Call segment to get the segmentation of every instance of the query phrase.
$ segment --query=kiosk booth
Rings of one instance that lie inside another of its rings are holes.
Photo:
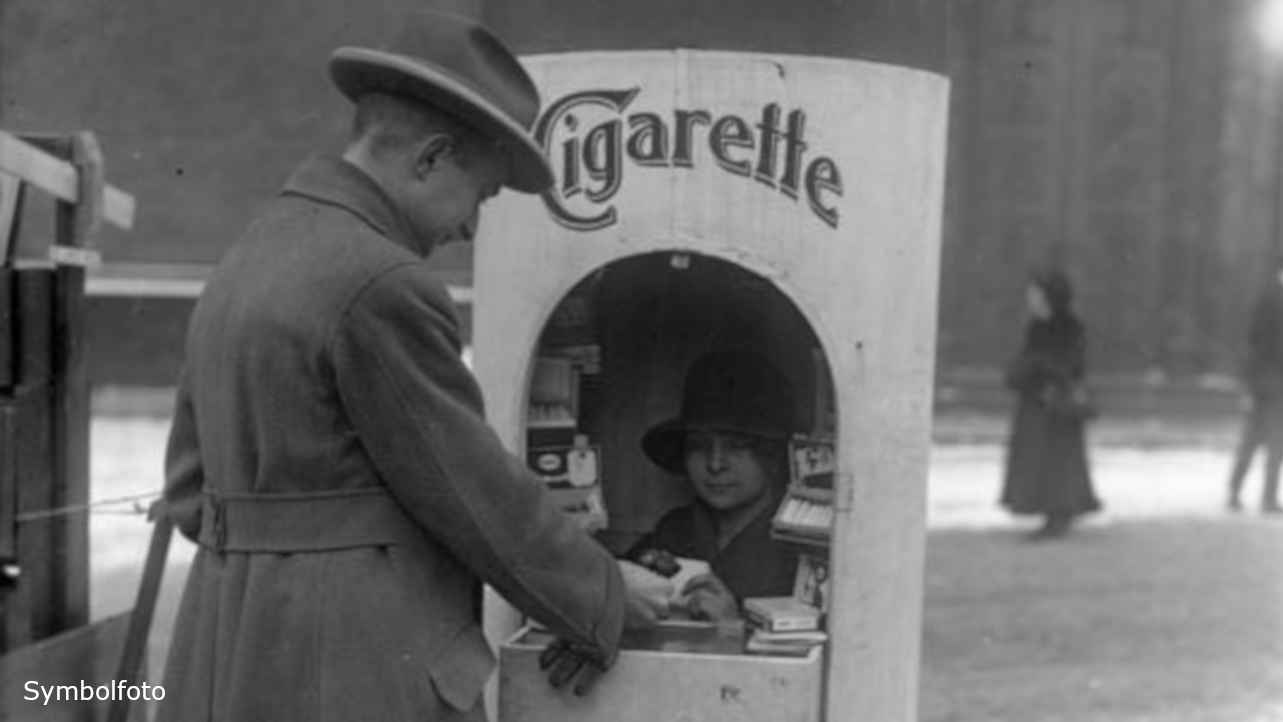
[[[677,413],[684,375],[694,359],[709,351],[753,349],[787,376],[795,395],[792,479],[772,525],[775,543],[796,545],[807,566],[794,596],[822,611],[823,644],[787,654],[746,650],[743,637],[691,623],[663,628],[643,644],[626,643],[616,666],[583,699],[550,689],[534,662],[538,645],[518,613],[492,593],[486,598],[486,632],[501,649],[497,714],[500,720],[910,720],[916,718],[925,514],[948,86],[940,75],[874,63],[809,57],[678,50],[557,54],[524,59],[546,102],[534,132],[553,163],[557,182],[543,197],[501,196],[484,216],[475,262],[474,367],[484,391],[490,420],[513,450],[526,456],[566,508],[618,555],[670,509],[691,500],[689,487],[649,462],[638,443],[648,427]],[[827,569],[827,588],[814,574]]]

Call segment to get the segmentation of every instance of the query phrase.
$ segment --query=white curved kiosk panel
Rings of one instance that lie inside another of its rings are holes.
[[[948,83],[931,73],[860,61],[700,51],[649,51],[536,56],[525,59],[546,103],[537,130],[555,167],[557,183],[544,197],[503,194],[484,213],[475,259],[474,362],[492,423],[515,452],[527,451],[535,362],[565,308],[588,307],[600,382],[595,420],[609,531],[626,540],[655,518],[670,494],[627,440],[675,408],[682,372],[696,354],[719,345],[756,347],[786,370],[811,402],[802,412],[821,433],[831,433],[837,466],[833,491],[827,653],[823,658],[812,719],[916,720],[925,513]],[[679,700],[693,689],[658,694],[642,679],[629,679],[642,708],[658,696],[677,697],[688,719],[715,719],[722,701]],[[487,599],[487,627],[494,641],[508,638],[522,620],[499,599]],[[604,719],[625,719],[628,711],[616,707],[609,712],[575,712]],[[772,677],[769,658],[753,657],[748,663],[763,663],[765,685]]]

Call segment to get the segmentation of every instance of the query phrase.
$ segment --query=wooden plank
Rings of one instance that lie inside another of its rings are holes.
[[[0,266],[8,264],[14,246],[17,228],[17,221],[20,215],[22,182],[18,177],[0,171]]]
[[[78,200],[71,211],[72,221],[70,229],[64,232],[65,238],[60,239],[61,243],[83,248],[91,244],[102,225],[105,182],[104,160],[102,152],[95,135],[90,132],[79,132],[71,137],[71,151],[70,158],[78,172]]]
[[[153,518],[153,531],[134,610],[131,616],[115,679],[139,683],[145,680],[145,652],[170,544],[173,534],[173,522],[165,512],[164,503],[156,502],[148,515]],[[112,703],[107,722],[127,722],[131,708],[136,712],[139,706],[130,704],[128,698]]]
[[[52,350],[54,370],[53,395],[53,416],[52,503],[54,507],[87,504],[89,500],[89,387],[86,348],[87,332],[87,314],[84,291],[85,269],[73,266],[61,266],[56,270],[52,313],[55,332]],[[57,566],[53,571],[52,601],[55,606],[55,625],[58,630],[86,624],[89,619],[89,520],[87,514],[73,514],[56,519],[51,529]],[[72,205],[67,204],[59,221],[61,241],[74,231],[75,218]]]
[[[78,694],[81,681],[91,686],[110,685],[114,680],[115,666],[122,648],[130,615],[126,612],[69,631],[10,652],[0,657],[0,719],[33,720],[44,722],[93,722],[106,719],[108,702],[96,701],[92,703],[57,701],[44,705],[41,700],[32,701],[27,683],[32,680],[43,686],[74,685]],[[143,720],[145,704],[134,704],[132,720]]]
[[[0,397],[0,562],[10,563],[17,559],[16,534],[17,482],[17,468],[16,461],[17,451],[16,410],[7,398]],[[0,577],[0,601],[11,591],[6,584],[11,580]],[[2,624],[0,626],[0,649],[4,649]],[[4,605],[0,602],[0,609]]]
[[[209,264],[131,263],[117,263],[108,262],[90,270],[85,293],[92,296],[143,297],[170,298],[195,298],[200,295],[213,266]]]
[[[200,296],[206,283],[202,280],[163,279],[147,278],[125,278],[93,276],[87,280],[86,292],[88,296],[105,297],[148,298],[187,298],[194,299]]]
[[[36,186],[62,200],[73,203],[79,200],[79,174],[72,163],[55,157],[9,133],[0,130],[0,169]],[[103,218],[117,227],[124,229],[132,228],[135,212],[135,202],[132,196],[110,185],[104,185],[102,203]]]
[[[54,244],[49,247],[49,259],[57,265],[77,266],[84,268],[93,268],[101,265],[101,253],[92,249]]]
[[[161,298],[197,298],[202,293],[212,266],[169,264],[119,264],[96,262],[88,257],[90,273],[86,282],[86,295],[96,297]],[[470,277],[464,274],[443,274],[439,275],[447,284],[447,290],[453,302],[460,306],[472,306],[474,296]],[[51,258],[60,263],[70,263],[72,258],[61,255],[61,251],[51,250]]]
[[[50,386],[55,372],[52,363],[53,325],[53,272],[33,269],[13,272],[16,351],[15,385],[12,398],[15,434],[14,461],[18,483],[16,511],[20,513],[44,510],[55,505],[52,497],[53,413]],[[54,596],[54,539],[47,522],[21,524],[16,531],[17,558],[21,571],[20,584],[5,599],[5,650],[59,632]]]
[[[4,636],[1,651],[12,650],[56,633],[50,602],[52,546],[47,522],[20,524],[16,531],[16,552],[20,573],[18,585],[4,597]],[[52,446],[50,396],[45,385],[18,388],[17,393],[12,399],[15,477],[18,481],[16,511],[20,513],[50,509],[50,458]]]
[[[53,374],[51,364],[53,328],[52,306],[53,300],[53,271],[45,268],[32,268],[15,271],[13,275],[15,284],[14,297],[16,360],[16,384],[31,387],[47,383]]]
[[[14,302],[14,286],[15,272],[0,264],[0,390],[6,390],[13,386],[16,381],[16,339],[15,335],[17,331]]]

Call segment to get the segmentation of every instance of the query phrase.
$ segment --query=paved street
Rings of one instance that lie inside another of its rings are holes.
[[[1063,541],[1034,544],[1022,538],[1034,520],[1013,520],[994,506],[1003,452],[990,433],[977,442],[936,444],[931,455],[921,720],[925,722],[977,721],[1283,722],[1283,519],[1263,519],[1252,510],[1236,516],[1222,511],[1223,487],[1229,452],[1222,433],[1180,447],[1127,445],[1115,437],[1093,449],[1093,470],[1106,510]],[[112,498],[159,488],[166,421],[157,419],[98,417],[93,424],[93,499]],[[92,517],[94,615],[100,616],[128,608],[132,602],[149,529],[124,503]],[[183,541],[173,550],[152,646],[156,667],[163,655],[174,606],[192,547]],[[1254,472],[1244,498],[1255,502],[1261,480]]]

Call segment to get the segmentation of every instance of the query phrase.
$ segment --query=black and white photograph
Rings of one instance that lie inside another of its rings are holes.
[[[1283,722],[1283,0],[387,0],[368,4],[333,0],[0,0],[0,722]]]

